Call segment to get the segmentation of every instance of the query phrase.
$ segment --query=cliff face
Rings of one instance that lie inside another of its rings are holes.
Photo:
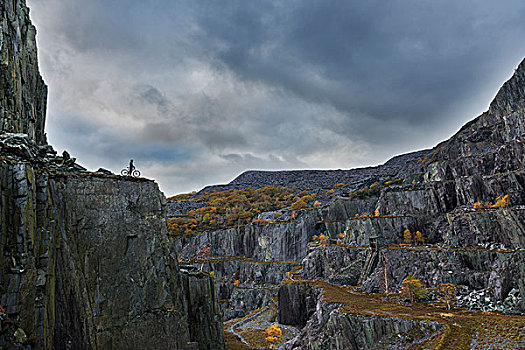
[[[36,29],[31,23],[29,17],[29,11],[24,1],[16,0],[5,0],[0,7],[0,132],[23,133],[27,135],[38,144],[46,144],[46,138],[44,132],[47,96],[47,88],[40,75],[38,68],[36,41]]]
[[[278,321],[289,339],[285,349],[404,349],[416,344],[446,348],[469,348],[471,343],[486,347],[521,348],[525,343],[510,336],[516,330],[525,331],[525,175],[525,59],[509,81],[505,83],[486,112],[466,125],[454,136],[430,150],[394,158],[383,166],[345,171],[246,172],[227,185],[206,187],[202,192],[272,185],[310,188],[317,194],[323,206],[302,210],[290,216],[285,208],[276,213],[261,213],[263,221],[240,227],[179,237],[177,245],[183,259],[194,258],[202,245],[209,247],[213,256],[204,260],[205,265],[218,274],[221,303],[227,319],[248,316],[248,321],[229,321],[227,329],[231,337],[246,341],[246,335],[261,324]],[[442,307],[410,306],[397,302],[403,281],[411,273],[432,291],[426,301],[439,301],[436,289],[441,283],[454,283],[457,296],[453,303],[464,308],[449,311]],[[191,200],[170,203],[174,214],[184,215]],[[314,235],[322,234],[332,239],[324,244],[312,242]],[[276,309],[276,318],[269,320],[261,309]],[[488,311],[483,318],[465,309]],[[499,338],[487,335],[496,330],[503,335]],[[319,197],[333,186],[331,196]],[[520,316],[501,316],[492,310]],[[418,231],[423,234],[418,242],[413,235]],[[277,298],[278,306],[272,306],[272,298]],[[374,191],[369,185],[379,183]],[[407,239],[404,230],[411,232]],[[497,325],[507,323],[509,328]],[[263,347],[254,342],[249,345]]]
[[[130,179],[112,175],[88,173],[66,153],[60,158],[46,142],[44,131],[46,89],[38,72],[36,59],[35,30],[29,21],[28,10],[23,0],[12,0],[0,3],[0,45],[1,53],[0,96],[1,110],[0,157],[0,283],[1,307],[0,348],[90,349],[225,349],[222,325],[222,317],[216,295],[215,279],[204,272],[181,270],[167,232],[165,198],[154,182],[144,179]]]
[[[28,164],[4,164],[2,168],[1,207],[1,269],[7,273],[2,275],[2,304],[11,320],[28,336],[34,336],[41,340],[42,347],[59,349],[74,348],[135,348],[214,349],[223,347],[221,315],[215,295],[214,280],[205,274],[180,274],[176,256],[171,250],[165,223],[165,199],[154,182],[136,182],[113,178],[71,174],[54,176],[36,171]],[[195,310],[199,310],[199,317],[193,317]]]

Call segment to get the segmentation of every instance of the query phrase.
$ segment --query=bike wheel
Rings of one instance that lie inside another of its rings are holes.
[[[129,173],[128,169],[124,169],[121,171],[121,175],[124,176],[129,176]]]
[[[133,170],[132,175],[134,177],[140,177],[141,174],[139,170]]]

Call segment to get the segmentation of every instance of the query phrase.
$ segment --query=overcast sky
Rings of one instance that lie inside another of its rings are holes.
[[[144,176],[156,179],[167,196],[198,189],[208,184],[226,183],[243,171],[251,169],[341,169],[378,164],[397,154],[430,147],[452,135],[463,124],[485,110],[499,88],[525,56],[525,0],[460,1],[456,0],[368,1],[294,0],[269,1],[223,0],[27,0],[38,35],[40,68],[49,89],[47,129],[48,139],[59,151],[66,149],[91,171],[103,167],[119,172],[132,157]]]

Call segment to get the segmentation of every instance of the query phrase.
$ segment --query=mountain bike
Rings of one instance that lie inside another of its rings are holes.
[[[123,176],[140,177],[141,174],[139,170],[135,169],[132,170],[128,167],[124,169],[122,169],[121,174]]]

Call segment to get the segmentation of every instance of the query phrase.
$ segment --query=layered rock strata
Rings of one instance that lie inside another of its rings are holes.
[[[84,349],[225,349],[222,320],[214,277],[202,272],[181,270],[166,229],[166,202],[157,185],[149,180],[118,177],[102,170],[98,173],[88,172],[65,152],[60,156],[47,144],[44,131],[47,89],[38,71],[34,28],[29,19],[29,12],[23,0],[12,0],[0,2],[0,289],[2,326],[0,330],[0,348]]]
[[[23,1],[10,1],[3,1],[0,9],[0,132],[23,133],[38,144],[46,144],[46,137],[44,132],[47,95],[47,88],[39,72],[38,66],[36,40],[36,30],[29,18],[29,10]]]

